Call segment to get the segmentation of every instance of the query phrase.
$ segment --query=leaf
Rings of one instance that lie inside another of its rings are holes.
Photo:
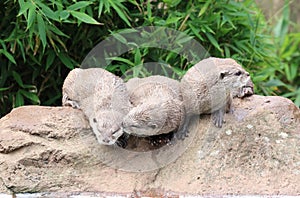
[[[11,87],[6,87],[4,88],[0,88],[0,92],[3,91],[9,90],[10,88]]]
[[[64,10],[60,12],[59,15],[60,19],[62,20],[66,20],[70,15],[70,13],[68,11]]]
[[[189,26],[194,34],[196,35],[196,37],[203,41],[204,41],[204,38],[199,34],[200,30],[195,27],[191,24],[189,24]]]
[[[289,13],[289,3],[287,0],[284,5],[283,11],[283,15],[282,16],[276,25],[273,31],[275,36],[279,38],[280,38],[280,44],[282,44],[287,33],[288,33],[289,25],[290,22],[288,21],[290,20]]]
[[[208,32],[205,33],[205,34],[209,40],[212,44],[214,46],[221,52],[223,52],[223,51],[220,47],[216,39]]]
[[[182,17],[170,17],[166,20],[166,24],[173,24],[178,22]]]
[[[24,61],[25,63],[26,59],[24,47],[22,43],[18,38],[16,41],[18,43],[20,51],[21,51],[21,54]]]
[[[44,21],[41,15],[39,13],[37,16],[38,28],[39,36],[41,40],[43,45],[43,49],[45,49],[47,45],[46,32],[45,22]]]
[[[193,39],[193,37],[185,35],[180,34],[176,40],[176,43],[181,44],[185,43]]]
[[[13,62],[11,63],[16,64],[16,62],[13,56],[8,52],[6,50],[0,49],[0,54],[4,54],[3,55],[7,57],[5,58],[8,58],[10,62]]]
[[[147,1],[147,16],[150,21],[151,23],[153,19],[152,14],[151,5],[151,1]]]
[[[24,98],[20,92],[20,89],[16,94],[15,98],[14,107],[17,107],[25,105],[24,104]]]
[[[30,28],[36,19],[36,7],[32,5],[29,9],[27,20],[27,30],[30,29]]]
[[[118,6],[123,7],[123,6],[120,2],[111,0],[109,0],[110,4],[114,9],[122,20],[129,26],[131,27],[131,25],[129,21],[123,11],[121,10],[120,9]],[[120,4],[118,5],[114,4],[116,3]]]
[[[72,5],[67,7],[67,10],[72,10],[72,11],[80,9],[86,7],[94,2],[84,1],[78,1],[80,2],[76,2],[76,3]]]
[[[104,2],[103,1],[99,1],[98,12],[98,18],[100,18],[102,13]]]
[[[61,94],[59,94],[55,96],[50,98],[49,100],[45,101],[43,101],[43,105],[49,106],[53,105],[56,101],[61,99],[62,95],[61,97]]]
[[[51,50],[51,52],[50,50],[46,60],[46,66],[45,70],[48,71],[49,67],[52,65],[55,58],[55,54],[54,51]]]
[[[49,30],[55,33],[55,34],[69,38],[69,36],[65,34],[55,26],[54,25],[52,26],[48,26]]]
[[[125,44],[127,44],[127,42],[126,38],[122,36],[122,35],[118,33],[114,33],[113,35],[112,33],[112,36],[122,43]]]
[[[24,85],[22,80],[20,74],[16,73],[18,72],[12,71],[13,77],[15,79],[19,86],[23,87],[24,89]]]
[[[36,94],[36,93],[29,92],[24,90],[20,90],[20,93],[24,96],[32,101],[37,104],[40,104],[40,102],[39,98]]]
[[[137,50],[136,48],[134,55],[135,53],[134,60],[134,64],[136,65],[140,65],[142,63],[141,58],[141,53],[138,47]]]
[[[74,17],[78,19],[78,20],[88,24],[103,25],[103,24],[96,21],[95,19],[84,13],[75,11],[70,11],[70,14]]]
[[[129,60],[121,57],[110,57],[112,58],[107,58],[105,59],[112,60],[123,62],[129,65],[134,66],[135,66],[135,64]]]
[[[230,58],[230,51],[228,47],[229,46],[224,46],[225,52],[225,56],[226,58]]]
[[[186,71],[176,67],[172,67],[172,69],[177,75],[181,77],[182,76],[186,73]]]
[[[276,87],[281,86],[285,86],[287,85],[280,80],[278,79],[271,79],[273,80],[269,80],[266,84],[265,82],[265,86],[271,87],[276,86]]]
[[[19,0],[20,9],[18,14],[17,17],[18,17],[26,13],[27,11],[31,6],[32,5],[28,2],[24,3],[26,2]]]
[[[70,56],[69,58],[66,54],[62,53],[58,53],[58,56],[59,58],[66,67],[70,69],[74,69],[74,66],[72,62],[71,61]]]
[[[59,18],[55,12],[50,8],[46,5],[39,1],[35,1],[40,8],[41,6],[42,11],[45,16],[45,17],[55,20],[55,21],[59,21]]]
[[[164,4],[165,3],[170,7],[174,7],[178,5],[181,1],[182,0],[163,0]]]
[[[213,3],[212,2],[211,0],[207,0],[206,2],[202,7],[198,15],[198,17],[199,17],[205,13],[208,8],[209,4]]]

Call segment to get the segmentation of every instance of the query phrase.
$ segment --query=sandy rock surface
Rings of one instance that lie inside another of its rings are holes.
[[[232,194],[247,195],[251,194],[272,195],[280,194],[291,195],[300,195],[300,110],[290,100],[280,97],[267,97],[255,95],[242,100],[234,99],[233,112],[225,115],[226,122],[221,129],[214,127],[211,122],[210,116],[201,116],[201,120],[197,117],[190,127],[189,137],[182,142],[176,142],[158,151],[139,153],[129,152],[128,157],[118,148],[103,146],[99,146],[82,112],[68,107],[54,107],[28,106],[17,108],[0,120],[0,193],[66,192],[99,192],[128,195],[135,195],[139,193],[151,196],[169,193],[175,194],[210,195]],[[126,171],[115,168],[125,166]],[[145,157],[137,160],[136,155]],[[108,158],[113,154],[117,158]],[[172,155],[164,155],[172,151]],[[114,160],[121,163],[116,165]],[[170,160],[164,159],[170,156]]]

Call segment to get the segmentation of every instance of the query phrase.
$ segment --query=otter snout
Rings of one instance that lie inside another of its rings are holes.
[[[110,145],[109,142],[110,144],[110,140],[107,138],[105,138],[101,141],[105,144]]]
[[[242,92],[242,97],[250,96],[254,94],[254,85],[250,78],[250,76],[245,86],[243,86],[242,90],[243,94]]]

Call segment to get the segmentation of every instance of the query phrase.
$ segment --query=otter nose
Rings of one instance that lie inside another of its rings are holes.
[[[104,138],[102,141],[107,144],[108,143],[111,141],[107,138]]]

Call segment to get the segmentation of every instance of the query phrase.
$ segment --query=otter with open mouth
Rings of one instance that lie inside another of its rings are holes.
[[[180,126],[177,135],[180,139],[187,135],[186,134],[191,117],[195,115],[208,114],[212,114],[213,124],[218,127],[222,127],[223,123],[224,114],[231,110],[232,99],[236,97],[241,98],[248,96],[253,95],[253,82],[251,81],[249,73],[242,68],[236,61],[230,58],[217,58],[211,57],[201,61],[189,69],[183,77],[180,83],[184,106],[186,114],[184,124]]]

